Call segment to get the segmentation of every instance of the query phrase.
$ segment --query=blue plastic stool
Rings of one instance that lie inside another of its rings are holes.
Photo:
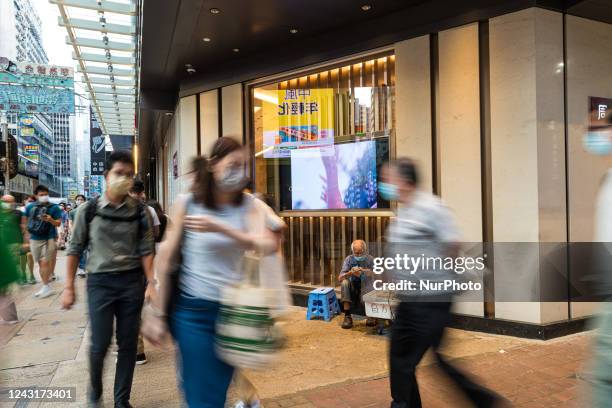
[[[313,290],[309,294],[308,303],[307,320],[311,320],[313,318],[323,317],[325,321],[330,321],[335,315],[340,313],[340,309],[334,288],[324,287]]]

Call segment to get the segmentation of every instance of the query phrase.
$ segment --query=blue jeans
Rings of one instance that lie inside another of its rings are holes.
[[[219,308],[219,303],[202,299],[192,298],[179,294],[170,321],[172,333],[178,345],[178,354],[179,378],[187,405],[192,408],[223,408],[225,403],[227,391],[233,375],[234,368],[218,358],[214,348],[215,332],[215,324]]]

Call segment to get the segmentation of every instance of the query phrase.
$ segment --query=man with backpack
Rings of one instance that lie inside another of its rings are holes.
[[[30,249],[35,263],[39,264],[41,278],[43,286],[34,296],[40,298],[45,298],[52,295],[55,292],[50,288],[49,283],[54,272],[55,263],[57,251],[56,245],[57,233],[57,227],[60,226],[62,213],[60,207],[49,202],[49,189],[43,185],[38,185],[35,190],[35,194],[37,201],[28,205],[25,210],[25,216],[27,220],[27,232],[29,235]]]
[[[130,152],[118,151],[111,154],[106,164],[105,179],[107,188],[103,195],[80,206],[76,213],[72,237],[67,253],[67,279],[62,301],[64,309],[70,309],[75,301],[74,280],[81,254],[88,249],[86,268],[88,274],[87,285],[87,295],[91,332],[91,346],[89,351],[90,383],[87,406],[101,407],[103,362],[112,338],[113,323],[116,319],[116,336],[118,348],[114,392],[115,408],[131,407],[129,402],[136,357],[141,311],[145,297],[153,297],[155,290],[152,265],[153,257],[153,238],[146,207],[128,195],[133,183],[134,165]],[[149,284],[145,287],[145,275]]]

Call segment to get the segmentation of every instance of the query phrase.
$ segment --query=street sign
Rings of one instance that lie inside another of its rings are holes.
[[[55,88],[31,86],[14,85],[0,84],[0,110],[24,113],[74,113],[74,91],[66,88]]]

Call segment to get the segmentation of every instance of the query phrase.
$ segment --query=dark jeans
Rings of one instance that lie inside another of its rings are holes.
[[[452,303],[442,302],[419,303],[403,302],[398,307],[392,329],[390,351],[390,372],[391,392],[393,400],[391,408],[418,408],[422,406],[415,371],[418,364],[429,347],[432,347],[440,368],[455,382],[472,402],[478,407],[491,407],[498,398],[496,394],[475,383],[459,370],[444,360],[438,351],[444,332],[445,327],[450,323],[451,317],[450,308]]]
[[[102,396],[102,376],[104,359],[112,337],[113,321],[116,320],[116,339],[118,347],[118,353],[115,376],[114,393],[115,404],[129,402],[135,364],[141,312],[143,306],[145,289],[143,271],[137,270],[128,272],[114,273],[91,273],[87,281],[87,287],[89,314],[91,325],[91,346],[89,354],[90,372],[90,401],[96,401]]]

